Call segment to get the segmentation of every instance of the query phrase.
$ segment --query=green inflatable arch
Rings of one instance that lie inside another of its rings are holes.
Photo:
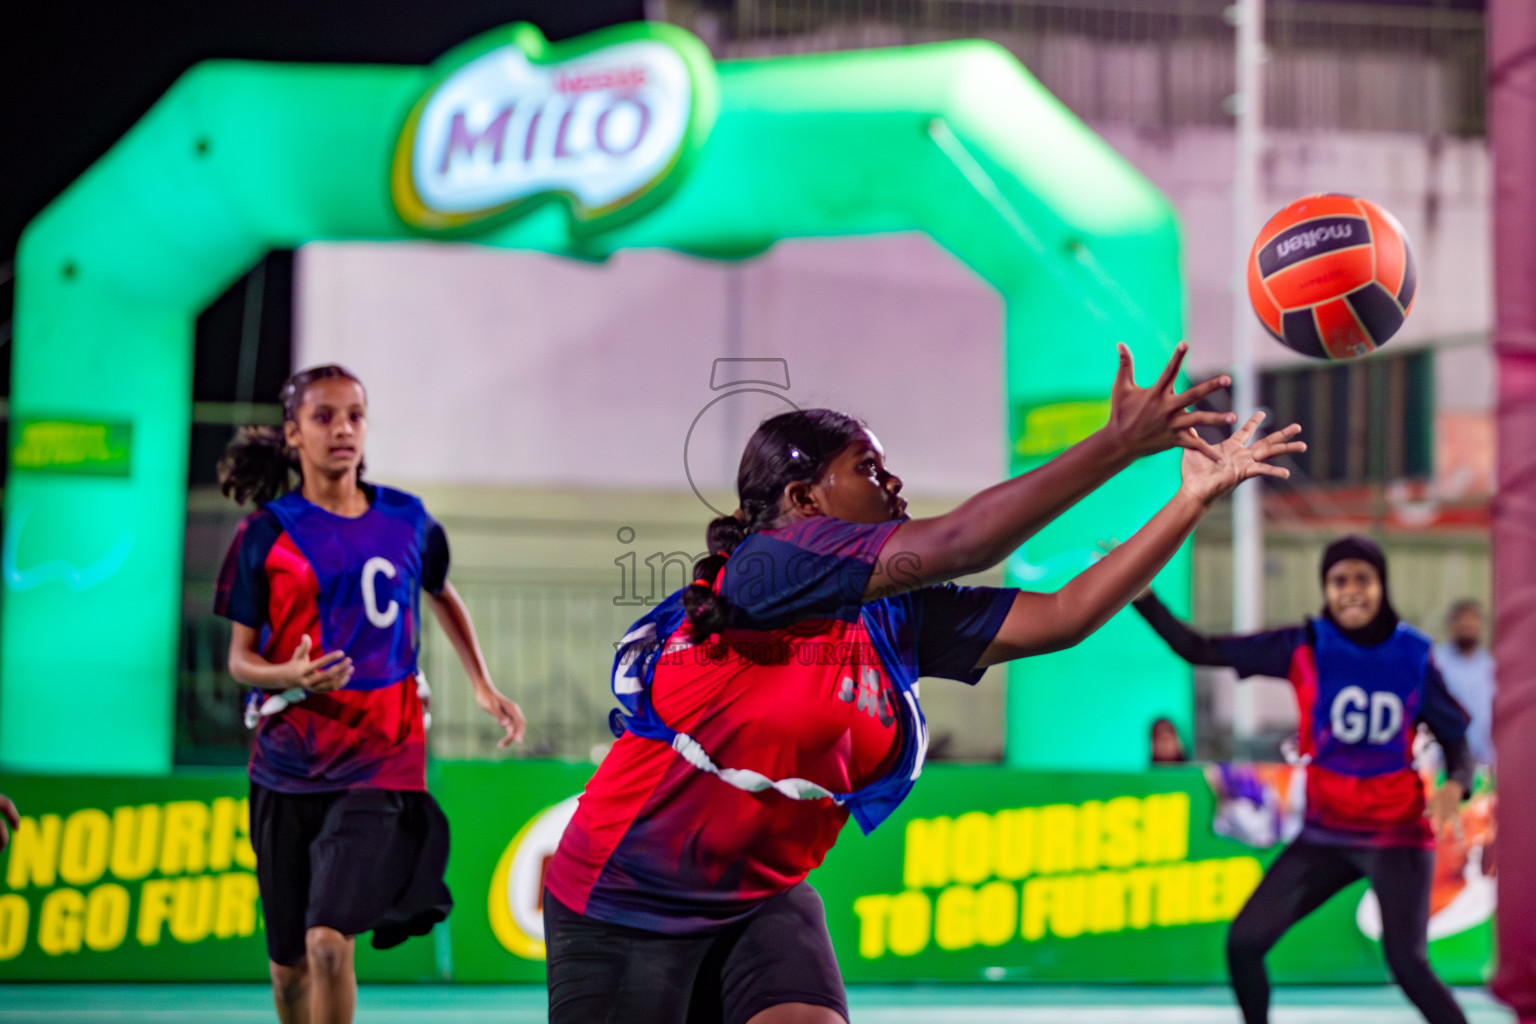
[[[968,43],[712,64],[700,42],[670,25],[625,26],[551,48],[526,25],[487,34],[430,68],[205,62],[186,73],[141,122],[30,225],[20,247],[0,634],[0,766],[17,772],[162,773],[171,769],[194,317],[268,250],[318,240],[390,240],[434,235],[594,259],[626,247],[664,247],[709,257],[748,257],[785,238],[922,230],[996,288],[1007,303],[1001,388],[966,400],[1007,402],[1013,469],[1028,469],[1101,422],[1116,340],[1131,343],[1145,380],[1181,336],[1182,294],[1176,221],[1167,201],[994,44]],[[1189,674],[1132,617],[1120,616],[1079,648],[1013,665],[1008,694],[1007,760],[1023,766],[1134,768],[1146,763],[1148,722],[1167,714],[1188,731],[1192,710]],[[432,119],[447,136],[440,169],[474,175],[542,147],[569,148],[566,120],[524,131],[492,109],[453,122],[427,101],[465,79],[453,74],[501,46],[487,68],[518,46],[553,96],[607,95],[607,113],[589,116],[587,147],[626,160],[662,123],[625,89],[673,87],[691,75],[692,104],[671,126],[676,147],[648,180],[606,192],[549,180],[540,193],[428,207],[409,176],[433,173],[436,150],[414,163],[409,134]],[[1007,564],[1010,583],[1050,590],[1088,563],[1095,539],[1133,531],[1177,485],[1172,455],[1138,463],[1026,546]],[[622,44],[669,46],[671,64],[627,72]],[[1187,599],[1187,551],[1165,576],[1176,605]],[[919,417],[943,381],[912,381],[911,409]]]

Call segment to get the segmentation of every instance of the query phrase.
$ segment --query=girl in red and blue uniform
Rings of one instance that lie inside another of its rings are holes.
[[[1280,854],[1233,923],[1227,944],[1230,978],[1246,1024],[1267,1023],[1270,989],[1263,958],[1283,934],[1340,890],[1363,877],[1369,879],[1381,907],[1383,953],[1393,977],[1430,1024],[1464,1024],[1465,1018],[1447,987],[1433,973],[1426,954],[1436,829],[1451,823],[1470,788],[1474,764],[1465,737],[1469,717],[1450,694],[1432,658],[1432,639],[1398,619],[1387,594],[1387,560],[1378,545],[1366,538],[1353,536],[1337,540],[1325,550],[1321,570],[1325,601],[1324,612],[1300,625],[1251,635],[1207,637],[1180,622],[1148,591],[1134,606],[1176,653],[1193,664],[1234,668],[1240,677],[1259,675],[1290,679],[1299,711],[1299,751],[1306,768],[1306,820],[1299,836]],[[1420,722],[1429,728],[1444,752],[1448,779],[1428,802],[1413,762],[1413,740]]]
[[[662,602],[621,639],[614,668],[616,743],[589,783],[546,871],[545,917],[552,1024],[836,1024],[847,1019],[847,1005],[819,897],[806,881],[851,815],[867,833],[892,814],[921,773],[928,742],[916,684],[924,674],[975,684],[989,664],[1075,645],[1126,604],[1175,552],[1214,499],[1253,474],[1285,475],[1264,460],[1300,448],[1294,425],[1248,447],[1258,416],[1218,447],[1195,436],[1196,424],[1232,422],[1225,414],[1185,412],[1186,407],[1227,382],[1213,379],[1181,395],[1172,389],[1183,345],[1152,389],[1137,388],[1123,347],[1109,425],[1038,470],[988,489],[942,517],[911,521],[877,438],[856,419],[825,409],[789,412],[763,422],[746,445],[738,476],[739,511],[712,521],[695,582]],[[1176,445],[1186,447],[1181,491],[1131,540],[1054,594],[955,585],[947,581],[994,566],[1032,534],[1137,457]]]
[[[417,668],[422,592],[460,656],[480,705],[505,728],[503,745],[521,739],[525,724],[519,708],[491,683],[467,610],[448,580],[449,552],[445,532],[414,495],[361,481],[368,409],[363,385],[343,367],[331,365],[296,373],[282,389],[283,428],[244,428],[219,466],[224,493],[259,507],[241,523],[220,575],[215,610],[233,621],[228,667],[236,680],[255,688],[247,710],[256,730],[250,762],[251,826],[277,1012],[284,1024],[350,1022],[355,1004],[354,936],[371,930],[375,947],[389,948],[443,920],[453,905],[443,878],[448,852],[448,823],[426,790],[425,721]]]

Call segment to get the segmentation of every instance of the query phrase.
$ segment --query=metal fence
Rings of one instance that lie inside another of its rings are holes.
[[[994,40],[1013,52],[1053,93],[1085,120],[1127,122],[1158,129],[1231,123],[1230,97],[1235,91],[1234,41],[1227,0],[736,0],[726,9],[702,6],[695,0],[666,0],[657,6],[662,16],[696,30],[720,55],[734,57],[861,48],[979,37]],[[1266,124],[1272,128],[1374,130],[1474,135],[1484,131],[1484,21],[1479,11],[1293,0],[1271,0],[1267,7]]]

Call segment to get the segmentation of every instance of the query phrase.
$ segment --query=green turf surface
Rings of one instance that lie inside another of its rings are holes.
[[[1226,989],[1216,988],[973,986],[860,986],[849,991],[854,1024],[1235,1024],[1239,1019]],[[195,1021],[265,1024],[275,1021],[267,988],[253,985],[0,985],[0,1024],[188,1024]],[[541,1024],[545,1019],[545,998],[542,988],[514,986],[369,986],[362,987],[356,1024]],[[1370,987],[1288,988],[1277,993],[1273,1024],[1407,1024],[1421,1020],[1395,989]],[[1457,994],[1472,1024],[1510,1024],[1514,1018],[1479,990],[1461,989]]]

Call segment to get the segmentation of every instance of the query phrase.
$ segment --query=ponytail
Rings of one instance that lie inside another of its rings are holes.
[[[769,526],[779,518],[784,489],[790,482],[816,482],[839,451],[864,434],[864,424],[852,417],[825,408],[787,412],[763,421],[747,443],[738,472],[737,488],[740,506],[734,515],[715,518],[706,529],[708,555],[694,566],[695,580],[682,592],[690,641],[700,643],[731,624],[733,610],[713,585],[730,556],[749,534]]]
[[[274,500],[291,490],[298,467],[280,429],[269,426],[246,426],[240,428],[218,464],[217,471],[221,492],[242,505],[253,501],[259,505]]]
[[[735,515],[718,517],[709,524],[706,535],[710,554],[695,564],[694,571],[695,580],[684,590],[683,600],[691,641],[698,643],[729,625],[730,607],[712,587],[731,554],[747,535],[745,523]]]

